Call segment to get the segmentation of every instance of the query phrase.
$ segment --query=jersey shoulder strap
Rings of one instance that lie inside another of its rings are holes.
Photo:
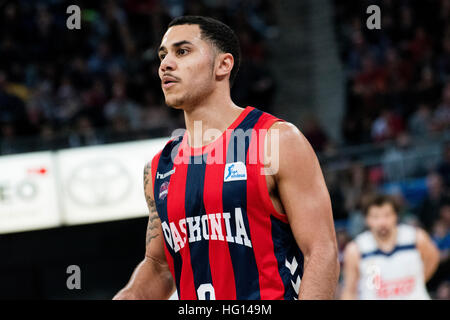
[[[400,246],[411,245],[416,244],[416,239],[417,231],[415,227],[408,225],[404,224],[400,224],[397,228],[398,232],[397,239],[397,245]]]
[[[372,233],[368,230],[362,233],[355,238],[355,242],[361,254],[363,254],[377,250],[377,245]]]
[[[177,136],[169,140],[166,144],[163,149],[162,149],[152,158],[151,163],[152,178],[153,188],[155,185],[155,179],[159,163],[162,158],[165,161],[171,161],[171,157],[176,155],[172,155],[172,151],[175,147],[181,143],[183,136],[181,135],[182,136]]]
[[[259,127],[259,129],[267,129],[271,127],[275,122],[285,122],[285,120],[277,117],[271,114],[260,110],[262,113],[261,118],[260,116],[260,121],[258,121]]]

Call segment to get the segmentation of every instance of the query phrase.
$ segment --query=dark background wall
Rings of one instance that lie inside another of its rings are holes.
[[[58,228],[28,232],[0,235],[0,299],[111,299],[118,290],[125,286],[137,264],[143,259],[145,252],[145,234],[147,223],[147,217],[127,220],[103,223]],[[65,284],[70,274],[66,273],[69,265],[78,265],[81,270],[81,289],[69,290]]]

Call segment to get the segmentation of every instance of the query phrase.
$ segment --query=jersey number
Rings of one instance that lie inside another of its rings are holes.
[[[211,283],[206,283],[201,285],[200,285],[197,290],[198,299],[201,300],[215,300],[215,292],[213,287]]]

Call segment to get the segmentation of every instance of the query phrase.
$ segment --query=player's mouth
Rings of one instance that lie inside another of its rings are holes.
[[[162,85],[163,89],[167,89],[175,85],[175,84],[179,82],[180,81],[176,78],[172,76],[163,76],[162,79]]]
[[[377,230],[378,236],[383,237],[381,238],[385,238],[389,236],[390,234],[390,229],[386,228],[381,228]]]

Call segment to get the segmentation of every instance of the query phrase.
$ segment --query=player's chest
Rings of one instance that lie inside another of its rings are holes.
[[[245,204],[250,193],[256,193],[259,191],[257,178],[255,174],[256,169],[255,165],[241,162],[231,162],[221,165],[219,164],[193,163],[175,166],[166,172],[157,172],[155,177],[154,194],[157,207],[167,207],[167,209],[183,210],[186,211],[193,210],[197,211],[206,209],[206,211],[217,210],[221,207],[243,205]]]

